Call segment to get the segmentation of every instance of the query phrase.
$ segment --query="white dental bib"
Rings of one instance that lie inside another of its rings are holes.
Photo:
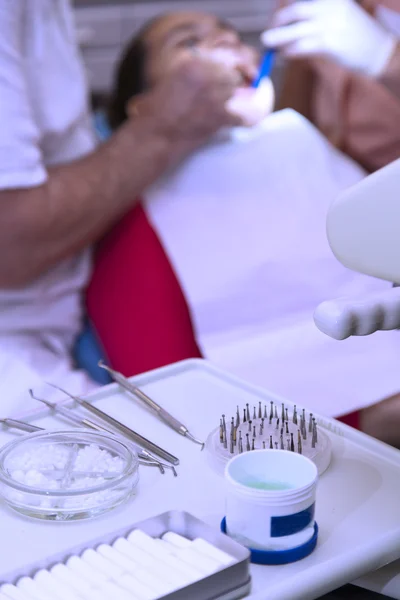
[[[327,244],[325,223],[328,207],[339,191],[359,181],[365,174],[354,163],[335,150],[309,122],[290,109],[269,116],[258,128],[247,132],[236,131],[227,139],[217,140],[190,158],[177,170],[158,182],[145,194],[145,206],[150,220],[161,240],[182,286],[190,308],[198,342],[205,357],[236,374],[299,403],[328,415],[337,416],[376,402],[400,390],[398,362],[400,347],[400,332],[377,333],[369,338],[352,338],[339,343],[318,331],[313,321],[313,310],[325,299],[385,289],[391,284],[349,271],[336,260]]]

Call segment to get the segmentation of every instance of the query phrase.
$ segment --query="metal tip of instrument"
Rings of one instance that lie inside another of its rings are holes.
[[[268,418],[267,411],[267,407],[265,403],[264,407],[264,411],[263,415],[264,419],[267,419]]]
[[[248,422],[248,431],[251,432],[252,425],[252,421],[250,419]]]
[[[259,404],[258,413],[258,418],[261,419],[262,417],[262,404],[260,400]]]
[[[263,447],[264,451],[266,448],[266,443],[267,442],[263,441]]]
[[[273,449],[273,443],[272,436],[270,436],[270,449]]]
[[[35,396],[33,389],[29,389],[29,393],[32,399],[33,399],[42,403],[46,405],[50,408],[54,408],[56,404],[45,399]]]
[[[288,423],[287,420],[285,424],[286,426],[286,434],[289,434],[289,430]]]
[[[264,430],[264,418],[261,419],[260,429],[259,431],[260,435],[262,435]]]
[[[190,431],[188,431],[185,433],[185,437],[186,437],[195,443],[201,446],[201,451],[203,450],[205,446],[205,442],[202,441],[197,438],[190,433]]]
[[[290,438],[287,438],[287,450],[290,451]]]
[[[317,419],[313,418],[313,435],[315,435],[315,441],[317,444],[318,440],[317,425],[316,420]]]
[[[280,439],[280,449],[282,449],[283,451],[284,447],[283,434],[282,436],[281,434]]]
[[[256,431],[256,426],[253,426],[253,438],[255,438],[257,434]]]
[[[247,420],[246,415],[246,409],[243,409],[244,414],[243,417],[243,422],[244,424]]]
[[[313,413],[310,413],[309,420],[309,429],[308,427],[309,433],[312,433],[313,425]]]
[[[280,421],[278,417],[277,419],[276,428],[276,430],[279,430],[279,425]]]
[[[251,417],[250,416],[250,412],[249,405],[247,402],[246,407],[246,411],[247,421],[249,421]]]
[[[240,417],[239,406],[237,406],[236,421],[236,427],[239,427],[240,425]]]
[[[255,448],[255,439],[253,436],[252,443],[252,449],[254,452]]]
[[[301,454],[302,454],[302,442],[301,433],[299,429],[298,432],[298,453]]]
[[[288,408],[285,408],[285,416],[286,422],[289,422]]]
[[[275,405],[274,408],[274,418],[278,419],[277,407]]]
[[[234,454],[234,445],[233,436],[230,442],[230,453],[233,454]]]
[[[283,423],[285,420],[285,408],[284,403],[282,403],[281,408],[281,417]]]
[[[222,419],[221,417],[220,422],[219,434],[220,436],[220,443],[223,443],[224,437],[223,428],[223,424]]]
[[[293,423],[297,425],[298,423],[297,413],[297,409],[296,405],[294,405],[293,414]]]
[[[253,420],[256,420],[257,419],[257,415],[256,408],[257,407],[253,406]]]
[[[250,451],[250,448],[249,435],[250,434],[246,433],[246,450],[249,451]]]
[[[290,449],[293,453],[295,451],[294,442],[293,433],[290,434],[291,440],[290,445]]]
[[[274,405],[273,401],[270,401],[270,418],[273,418],[274,412]]]

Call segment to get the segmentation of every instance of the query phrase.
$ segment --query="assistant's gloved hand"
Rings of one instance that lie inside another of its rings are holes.
[[[324,56],[347,68],[374,77],[379,76],[384,70],[391,56],[397,41],[396,37],[381,25],[353,0],[308,0],[294,3],[277,12],[271,28],[262,34],[262,40],[265,46],[281,50],[283,56],[299,58],[315,56]]]

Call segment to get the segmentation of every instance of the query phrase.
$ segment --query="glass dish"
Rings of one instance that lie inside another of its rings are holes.
[[[92,518],[110,510],[124,502],[135,493],[139,477],[139,463],[137,454],[125,443],[110,435],[83,430],[34,432],[0,448],[0,493],[6,503],[15,510],[27,516],[46,520],[65,521]]]

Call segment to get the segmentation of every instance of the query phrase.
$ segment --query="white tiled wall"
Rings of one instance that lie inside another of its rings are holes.
[[[156,1],[146,0],[139,2],[115,1],[108,4],[88,0],[75,3],[75,8],[78,36],[89,77],[90,86],[94,92],[106,93],[109,89],[111,84],[115,63],[119,56],[123,47],[136,31],[149,19],[163,12],[174,10],[199,10],[212,13],[228,20],[239,29],[247,40],[257,44],[259,36],[278,0],[160,0]]]

